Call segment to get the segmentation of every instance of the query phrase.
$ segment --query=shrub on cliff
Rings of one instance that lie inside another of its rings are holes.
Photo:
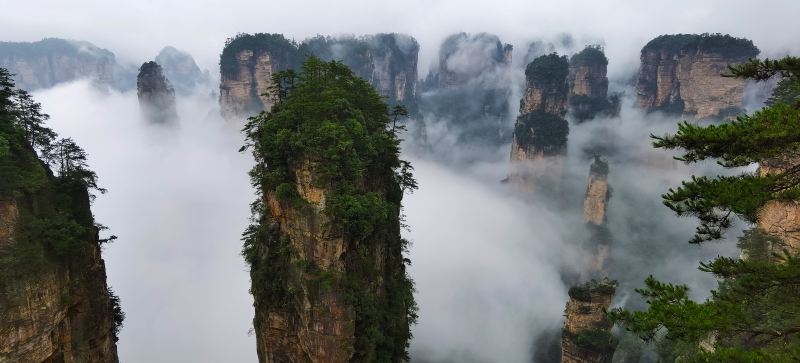
[[[542,110],[537,110],[520,116],[515,126],[514,135],[518,145],[543,152],[547,155],[557,154],[565,150],[569,128],[568,122],[564,119],[556,115],[551,114]]]
[[[569,71],[569,63],[566,56],[560,56],[556,53],[551,53],[537,58],[527,65],[525,72],[526,77],[536,84],[546,88],[566,88],[566,81]]]

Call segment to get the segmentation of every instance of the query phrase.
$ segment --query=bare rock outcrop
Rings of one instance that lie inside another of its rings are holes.
[[[610,362],[618,341],[610,333],[612,322],[607,318],[606,313],[612,302],[617,285],[615,281],[604,279],[599,281],[594,280],[584,284],[572,287],[569,291],[570,299],[567,304],[565,313],[566,317],[562,337],[561,348],[562,354],[561,363],[599,363]]]
[[[569,130],[568,123],[563,117],[567,110],[567,101],[568,91],[567,78],[569,70],[567,58],[553,53],[536,58],[526,67],[526,87],[520,105],[520,115],[516,120],[511,149],[512,172],[509,179],[523,190],[529,191],[535,189],[535,184],[544,179],[557,179],[561,173],[561,156],[566,150],[567,135]]]
[[[606,221],[606,210],[611,191],[608,182],[608,174],[609,170],[608,163],[597,156],[596,156],[592,164],[591,163],[586,195],[584,199],[583,216],[586,223],[596,226],[603,225]]]
[[[720,77],[727,71],[727,65],[744,62],[760,53],[752,41],[719,34],[679,34],[660,36],[650,41],[641,51],[641,65],[636,87],[639,106],[648,111],[659,111],[702,119],[707,118],[721,118],[733,116],[741,111],[745,81],[737,78]]]
[[[606,223],[608,203],[611,196],[611,188],[608,183],[609,166],[607,162],[596,155],[594,160],[590,167],[588,182],[583,208],[583,218],[589,233],[589,239],[582,245],[583,267],[580,278],[584,281],[590,278],[598,278],[607,276],[606,267],[606,261],[609,255],[609,245],[611,241],[610,232]]]
[[[175,92],[170,82],[165,76],[161,66],[155,62],[151,61],[143,63],[139,70],[137,78],[137,94],[141,110],[146,119],[154,123],[163,124],[167,124],[177,121],[178,116],[176,107]]]
[[[33,90],[52,87],[59,84],[80,79],[89,79],[98,84],[112,86],[119,89],[126,90],[131,88],[134,75],[119,65],[116,61],[114,53],[88,42],[76,41],[54,38],[47,38],[37,42],[0,42],[0,67],[8,69],[14,76],[15,83],[21,88],[31,91]]]
[[[607,67],[608,61],[602,49],[598,46],[589,46],[580,52],[575,54],[570,58],[568,79],[569,89],[569,111],[579,123],[601,114],[615,114],[619,108],[618,100],[609,100],[608,89]]]
[[[757,227],[768,234],[780,238],[785,245],[781,247],[795,253],[800,252],[800,202],[791,200],[770,200],[759,211],[757,218]],[[757,173],[762,176],[783,173],[793,166],[800,164],[800,152],[786,152],[783,155],[761,162]]]

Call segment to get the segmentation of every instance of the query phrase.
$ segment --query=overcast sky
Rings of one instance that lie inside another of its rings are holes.
[[[336,0],[251,1],[239,0],[149,0],[127,1],[103,0],[34,0],[18,1],[4,0],[3,10],[0,14],[1,40],[37,40],[43,37],[62,37],[89,41],[113,51],[123,60],[138,64],[154,56],[166,44],[191,52],[204,67],[216,72],[216,63],[225,39],[239,32],[278,32],[299,40],[318,34],[401,32],[415,36],[421,43],[421,68],[426,69],[435,56],[439,42],[448,34],[459,31],[496,33],[505,41],[520,46],[532,39],[551,36],[564,32],[573,34],[578,41],[595,42],[604,41],[610,60],[609,70],[612,77],[630,72],[637,66],[638,52],[647,41],[660,34],[719,32],[750,38],[769,55],[800,51],[800,25],[795,20],[800,11],[800,0],[704,0],[637,1],[631,0],[580,1],[574,0],[546,1],[532,0],[480,1],[466,0],[406,0],[402,1]]]

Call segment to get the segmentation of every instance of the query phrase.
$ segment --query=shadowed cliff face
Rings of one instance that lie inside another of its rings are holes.
[[[447,37],[439,48],[437,65],[427,75],[421,87],[419,112],[424,124],[419,126],[423,134],[414,138],[424,138],[437,156],[447,159],[475,161],[487,157],[480,154],[488,148],[495,148],[509,142],[511,138],[511,102],[513,90],[511,59],[512,46],[501,42],[496,35],[484,33],[473,34],[459,33]],[[466,152],[456,155],[451,154],[454,146]]]
[[[741,79],[720,77],[727,69],[728,64],[741,63],[757,55],[759,51],[750,40],[735,38],[725,35],[689,35],[679,34],[659,36],[648,43],[641,51],[641,64],[636,89],[639,107],[649,111],[661,111],[672,114],[689,116],[697,119],[734,116],[742,110],[745,81]]]
[[[312,54],[324,60],[339,60],[353,70],[356,75],[369,81],[381,95],[385,96],[390,104],[402,103],[412,111],[416,109],[417,65],[419,46],[413,37],[395,33],[370,35],[359,37],[315,37],[298,44],[288,40],[279,34],[243,34],[228,40],[221,56],[220,108],[224,118],[247,117],[271,108],[274,102],[267,94],[273,73],[287,69],[299,70],[303,61]]]
[[[151,61],[143,64],[140,68],[137,78],[137,91],[140,107],[146,119],[154,123],[162,124],[176,122],[178,117],[175,100],[175,92],[170,82],[165,76],[160,65]]]
[[[83,183],[55,176],[29,145],[7,113],[0,106],[0,136],[6,143],[5,156],[0,152],[0,168],[11,173],[0,174],[0,362],[117,362],[115,316],[115,298],[106,285],[106,273],[96,226],[90,208],[90,195]]]
[[[31,43],[19,42],[0,42],[0,66],[9,70],[14,76],[15,83],[21,88],[28,90],[33,90],[52,87],[58,84],[73,81],[78,79],[87,78],[100,85],[109,85],[118,89],[130,89],[133,85],[133,74],[116,63],[114,53],[96,46],[88,42],[73,41],[55,38],[50,38]]]
[[[161,66],[165,77],[169,79],[178,93],[183,94],[187,94],[193,91],[198,85],[207,85],[209,78],[208,74],[201,71],[190,54],[181,51],[171,46],[167,46],[161,50],[154,61]]]

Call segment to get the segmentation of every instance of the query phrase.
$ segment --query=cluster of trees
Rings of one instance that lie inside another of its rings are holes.
[[[546,155],[554,155],[562,153],[566,150],[567,140],[569,129],[569,124],[564,118],[547,112],[543,110],[536,110],[519,117],[515,125],[514,135],[518,145],[534,150],[543,152]]]
[[[569,71],[569,63],[566,56],[559,56],[556,52],[538,57],[526,66],[525,74],[528,79],[539,85],[548,89],[557,89],[562,90],[566,93],[567,84],[566,82]]]
[[[637,290],[647,301],[649,309],[644,311],[612,310],[610,317],[647,341],[661,341],[673,354],[672,359],[708,362],[779,362],[800,360],[800,258],[798,248],[755,228],[740,238],[739,245],[743,250],[743,258],[720,257],[700,264],[700,269],[719,278],[719,286],[703,303],[690,300],[687,286],[661,282],[651,276],[645,282],[647,287]],[[678,159],[688,164],[714,158],[723,167],[740,167],[780,158],[785,166],[776,173],[744,173],[737,176],[695,177],[663,195],[665,204],[680,216],[695,216],[701,221],[690,243],[701,243],[721,238],[736,216],[748,222],[756,222],[761,208],[769,201],[800,201],[800,160],[796,157],[800,142],[800,104],[794,101],[799,95],[788,91],[797,90],[800,73],[800,58],[788,57],[778,60],[751,60],[744,64],[730,67],[729,76],[761,80],[781,75],[783,87],[778,89],[771,105],[753,114],[740,116],[734,121],[717,125],[701,126],[685,123],[680,124],[676,134],[653,138],[655,147],[685,151]]]
[[[26,165],[15,162],[13,155],[24,153],[20,151],[31,147],[40,159],[63,180],[74,181],[84,185],[89,189],[104,193],[104,189],[98,187],[96,174],[88,168],[86,152],[70,138],[59,138],[56,133],[44,124],[50,117],[43,113],[40,104],[35,101],[29,93],[24,90],[15,88],[10,74],[6,69],[0,68],[0,116],[2,122],[0,129],[0,170],[8,171],[0,184],[0,195],[13,196],[14,191],[33,188],[40,182],[24,171]]]
[[[651,51],[668,51],[673,53],[699,51],[718,54],[725,57],[745,58],[757,56],[760,51],[751,40],[743,38],[737,38],[727,34],[715,33],[713,34],[707,33],[701,34],[685,34],[661,35],[648,42],[642,50],[642,52]]]

